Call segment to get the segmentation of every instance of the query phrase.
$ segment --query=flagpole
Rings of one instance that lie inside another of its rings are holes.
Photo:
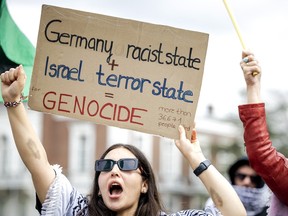
[[[228,13],[233,24],[234,28],[235,29],[239,39],[242,46],[243,50],[246,50],[246,47],[241,34],[235,19],[229,6],[226,0],[223,0],[225,6]],[[256,72],[252,72],[252,75],[255,76],[259,73],[255,71]]]
[[[239,39],[241,43],[243,49],[244,49],[245,51],[246,47],[245,45],[242,37],[237,24],[235,19],[227,2],[226,0],[223,0],[224,3],[228,13],[235,29]]]

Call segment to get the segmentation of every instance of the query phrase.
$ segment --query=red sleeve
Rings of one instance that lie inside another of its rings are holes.
[[[283,203],[288,206],[288,159],[274,148],[270,139],[266,121],[265,106],[264,102],[257,104],[251,104],[241,105],[238,107],[239,111],[239,116],[243,124],[244,130],[244,139],[246,147],[247,154],[251,165],[256,172],[261,176],[269,187],[278,198]]]

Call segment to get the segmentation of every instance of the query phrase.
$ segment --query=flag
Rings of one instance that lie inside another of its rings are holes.
[[[0,7],[1,5],[0,12],[0,73],[5,71],[12,67],[15,67],[22,64],[27,75],[27,79],[23,94],[26,96],[29,92],[30,82],[34,62],[35,52],[35,48],[31,42],[19,28],[12,18],[10,14],[5,0],[0,0]],[[2,95],[0,93],[0,102],[3,102]]]

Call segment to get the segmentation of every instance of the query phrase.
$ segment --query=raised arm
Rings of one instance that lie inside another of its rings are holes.
[[[17,102],[16,104],[8,103],[7,111],[13,135],[15,143],[21,158],[31,174],[35,189],[38,196],[41,202],[45,201],[46,194],[50,185],[55,177],[54,172],[47,159],[47,156],[44,148],[36,134],[31,123],[30,122],[24,106],[21,102],[21,93],[24,87],[26,79],[26,75],[24,71],[21,65],[15,69],[13,68],[6,72],[1,74],[1,85],[2,95],[4,102]]]
[[[262,101],[260,92],[261,88],[261,82],[260,84],[262,72],[261,74],[261,68],[259,65],[257,60],[252,52],[248,51],[243,51],[242,54],[242,59],[243,59],[240,63],[243,73],[246,84],[247,98],[247,103],[250,104],[257,103],[261,103]]]
[[[239,116],[244,128],[244,138],[247,154],[252,168],[263,178],[265,182],[282,203],[288,206],[287,194],[288,192],[288,183],[287,179],[288,173],[288,162],[287,158],[273,147],[268,128],[266,119],[265,104],[262,102],[260,94],[260,82],[262,72],[257,60],[256,60],[252,52],[246,51],[242,51],[242,59],[240,63],[241,68],[242,68],[247,90],[247,104],[239,105]],[[251,73],[254,71],[259,73],[255,76]]]
[[[224,215],[243,216],[247,214],[243,205],[235,191],[231,185],[221,173],[211,164],[208,168],[199,175],[200,180],[202,181],[216,206],[221,212]],[[206,160],[205,156],[203,155],[198,139],[197,141],[196,132],[194,129],[193,133],[192,144],[186,137],[185,131],[183,127],[179,126],[180,139],[175,141],[176,145],[183,155],[188,161],[192,169],[194,170],[198,167],[200,163]]]

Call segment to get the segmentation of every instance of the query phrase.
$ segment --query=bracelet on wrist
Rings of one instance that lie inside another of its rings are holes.
[[[7,108],[11,107],[15,107],[22,103],[23,100],[27,98],[27,96],[24,97],[22,93],[21,94],[19,101],[8,102],[4,102],[4,106]]]
[[[208,159],[200,163],[198,167],[193,171],[196,176],[198,176],[204,171],[211,165],[211,163]]]

